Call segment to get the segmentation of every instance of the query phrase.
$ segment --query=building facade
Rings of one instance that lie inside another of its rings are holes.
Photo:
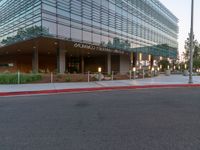
[[[97,71],[97,67],[102,67],[103,71],[109,73],[113,70],[120,73],[126,72],[133,66],[143,67],[156,65],[160,58],[165,58],[176,59],[178,43],[177,44],[178,32],[178,19],[162,4],[157,0],[22,0],[18,1],[12,0],[0,0],[0,58],[0,71],[6,68],[9,70],[21,70],[26,72],[35,71],[33,72],[43,71],[73,72]]]

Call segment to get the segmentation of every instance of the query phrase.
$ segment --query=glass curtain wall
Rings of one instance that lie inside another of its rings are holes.
[[[1,0],[0,3],[0,46],[3,45],[11,44],[19,41],[28,39],[33,38],[41,34],[41,1],[39,0]]]
[[[60,38],[103,46],[111,48],[122,49],[128,51],[141,52],[159,56],[170,57],[176,57],[178,44],[177,43],[178,25],[177,27],[178,19],[157,0],[84,0],[42,0],[42,26],[48,29],[49,33],[53,36]]]
[[[0,13],[2,17],[0,17],[0,40],[2,45],[8,44],[16,41],[41,35],[68,40],[81,42],[101,46],[133,52],[140,52],[150,54],[157,56],[170,57],[176,57],[178,44],[177,45],[178,31],[178,19],[164,6],[157,0],[21,0],[17,1],[13,0],[2,0],[0,3]]]

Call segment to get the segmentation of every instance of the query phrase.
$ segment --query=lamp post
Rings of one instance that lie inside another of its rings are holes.
[[[133,79],[137,78],[136,77],[136,67],[133,67]]]
[[[193,16],[194,12],[194,0],[192,0],[191,7],[191,23],[190,38],[190,55],[189,70],[189,84],[192,84],[193,82],[192,74],[193,70],[193,39],[194,41],[193,37],[194,39],[193,30],[193,18],[194,14]]]
[[[150,73],[154,75],[152,76],[155,76],[155,70],[153,66],[151,70],[152,73]]]
[[[102,68],[100,67],[98,67],[98,74],[99,82],[101,80],[101,76]]]

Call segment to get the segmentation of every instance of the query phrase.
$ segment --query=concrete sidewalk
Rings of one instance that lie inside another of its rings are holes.
[[[173,86],[187,86],[185,85],[192,86],[200,86],[200,76],[194,76],[194,84],[190,85],[188,85],[188,77],[180,75],[174,75],[168,76],[160,75],[160,76],[152,78],[141,79],[131,80],[125,80],[105,81],[101,81],[86,83],[88,82],[72,83],[59,83],[39,84],[30,84],[10,85],[0,85],[0,96],[4,95],[11,93],[29,92],[31,95],[31,92],[37,92],[38,95],[40,91],[44,91],[41,93],[48,93],[49,90],[53,94],[55,90],[58,94],[59,90],[66,90],[73,91],[73,89],[77,92],[85,89],[87,92],[90,89],[96,90],[100,89],[104,90],[109,89],[118,89],[127,87],[147,87],[145,88],[152,87],[157,87],[161,86],[162,87],[167,86],[165,87]]]

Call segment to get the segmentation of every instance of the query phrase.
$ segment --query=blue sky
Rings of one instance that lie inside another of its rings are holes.
[[[179,41],[178,39],[179,45],[179,50],[181,54],[184,50],[184,42],[188,36],[188,34],[190,31],[190,27],[191,5],[191,0],[160,0],[174,15],[178,17],[179,21]],[[197,6],[200,6],[200,0],[194,0],[194,16],[194,29],[195,39],[197,39],[200,43],[200,28],[199,30],[200,24],[199,18],[200,12],[200,8]]]

